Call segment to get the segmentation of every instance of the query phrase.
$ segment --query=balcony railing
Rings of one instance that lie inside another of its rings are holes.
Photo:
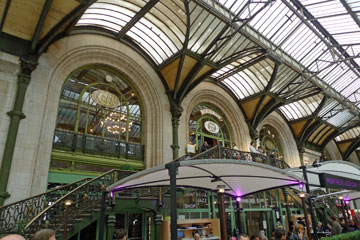
[[[104,138],[91,135],[85,135],[81,133],[75,134],[69,131],[60,130],[56,129],[53,144],[54,149],[66,150],[69,151],[80,151],[86,153],[116,157],[128,159],[139,160],[143,160],[144,152],[144,146],[139,144],[133,143],[125,143],[125,142],[112,139]]]
[[[227,148],[220,146],[215,146],[215,147],[196,155],[191,158],[185,158],[184,160],[207,159],[234,159],[238,160],[251,161],[265,164],[279,168],[283,169],[291,167],[283,160],[278,159],[274,158],[261,154],[241,151],[239,151]]]

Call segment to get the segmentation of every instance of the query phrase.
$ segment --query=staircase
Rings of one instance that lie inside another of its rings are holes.
[[[11,233],[17,233],[30,238],[38,231],[45,228],[52,228],[57,234],[57,238],[61,236],[65,229],[64,223],[67,222],[66,230],[69,234],[66,236],[70,236],[71,232],[75,229],[76,225],[86,219],[90,219],[99,213],[102,194],[106,187],[125,177],[135,173],[131,171],[112,170],[92,179],[85,179],[53,190],[0,208],[0,233],[4,235]],[[71,205],[64,205],[68,203]]]

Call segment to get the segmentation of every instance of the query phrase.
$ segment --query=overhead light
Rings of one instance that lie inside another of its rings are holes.
[[[301,192],[297,195],[301,198],[305,198],[307,194],[305,192]]]
[[[239,202],[241,202],[241,197],[236,197],[236,201]]]
[[[345,198],[341,195],[339,195],[338,198],[339,200],[343,200]]]
[[[219,193],[224,193],[225,191],[226,186],[224,185],[217,185],[217,187],[215,188],[217,188]]]

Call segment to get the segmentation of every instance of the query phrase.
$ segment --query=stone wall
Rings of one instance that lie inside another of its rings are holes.
[[[325,150],[329,155],[330,159],[327,160],[342,160],[342,156],[337,145],[334,140],[332,140],[325,146]]]

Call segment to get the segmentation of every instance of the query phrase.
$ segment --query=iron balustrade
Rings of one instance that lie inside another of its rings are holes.
[[[136,143],[128,143],[121,141],[113,139],[90,135],[79,133],[75,134],[75,132],[56,129],[53,144],[54,149],[57,149],[71,151],[80,151],[91,154],[103,155],[128,159],[139,160],[143,161],[144,157],[144,146]]]
[[[96,178],[90,180],[67,193],[59,198],[29,221],[26,225],[23,232],[24,236],[31,237],[36,232],[45,228],[50,228],[59,234],[64,231],[64,225],[65,213],[67,216],[67,232],[71,232],[77,222],[80,222],[86,218],[91,217],[100,210],[100,204],[103,191],[109,186],[117,181],[134,173],[133,171],[112,170],[103,174]],[[65,201],[71,201],[71,206],[68,206],[66,211]]]
[[[75,189],[82,185],[90,180],[90,178],[86,178],[77,182],[63,186],[57,188],[42,194],[37,195],[11,204],[0,207],[0,234],[11,233],[22,233],[24,229],[26,223],[32,219],[54,202],[62,196]]]
[[[279,168],[283,169],[291,167],[283,160],[278,159],[267,156],[262,154],[249,152],[240,151],[223,147],[219,145],[208,150],[196,155],[189,159],[185,159],[185,160],[208,159],[234,159],[247,161],[251,161],[260,163],[265,164]]]

